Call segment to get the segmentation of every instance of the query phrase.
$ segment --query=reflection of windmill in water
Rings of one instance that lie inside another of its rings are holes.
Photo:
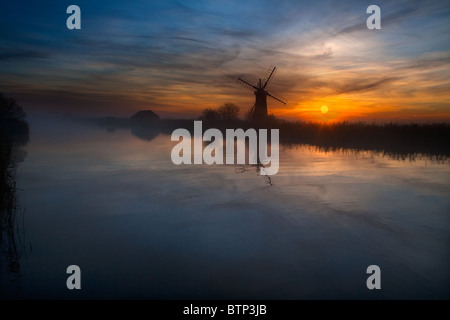
[[[267,90],[266,87],[276,71],[276,67],[270,67],[264,79],[259,79],[258,84],[254,85],[248,81],[241,78],[237,79],[251,89],[254,89],[255,98],[255,102],[249,113],[249,119],[256,120],[262,120],[268,117],[267,106],[267,96],[271,97],[284,105],[287,105],[287,100],[272,93]]]
[[[273,66],[268,70],[264,79],[259,79],[258,84],[254,85],[248,81],[241,78],[237,79],[251,89],[254,89],[255,98],[255,102],[253,106],[250,110],[248,115],[248,119],[255,121],[260,121],[268,118],[267,100],[267,96],[271,97],[284,105],[287,105],[287,100],[275,94],[270,92],[266,89],[269,82],[272,78],[277,68]],[[257,159],[256,170],[259,175],[262,169],[266,166],[260,161],[259,154],[259,144],[257,147]],[[273,185],[273,180],[269,175],[265,175],[265,180],[269,185]],[[241,167],[236,170],[238,172],[244,172],[249,170],[244,167]]]

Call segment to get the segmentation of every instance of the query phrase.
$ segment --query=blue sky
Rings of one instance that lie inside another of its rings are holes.
[[[324,115],[316,114],[322,104],[329,105],[330,112],[325,119],[374,119],[379,118],[449,120],[450,116],[450,3],[443,1],[212,1],[154,1],[17,1],[1,4],[0,23],[0,79],[1,91],[16,98],[28,111],[45,110],[86,114],[127,116],[140,109],[150,108],[167,117],[188,117],[198,115],[203,108],[216,106],[229,101],[236,103],[244,110],[252,106],[254,98],[252,92],[238,85],[235,79],[239,75],[256,82],[272,64],[279,68],[269,88],[290,101],[286,107],[269,100],[269,111],[283,117],[319,120]],[[381,9],[382,30],[367,30],[366,25],[366,7],[376,3]],[[67,30],[66,25],[66,7],[76,3],[81,9],[81,30]]]

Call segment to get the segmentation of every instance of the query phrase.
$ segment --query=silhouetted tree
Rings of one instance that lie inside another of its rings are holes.
[[[17,144],[23,145],[27,143],[29,138],[29,127],[27,122],[25,119],[26,115],[22,108],[17,103],[15,99],[6,96],[0,93],[0,132],[1,140],[8,139]]]
[[[249,110],[245,113],[244,118],[247,121],[252,121],[253,119],[253,107],[249,108],[251,109],[247,109]]]
[[[236,104],[230,103],[225,103],[225,104],[219,107],[218,112],[222,120],[238,120],[239,118],[239,113],[240,109]]]
[[[20,274],[20,267],[19,260],[21,252],[21,241],[19,227],[17,223],[18,219],[18,213],[20,208],[16,189],[16,172],[17,162],[23,160],[25,154],[20,147],[28,142],[29,127],[25,119],[26,114],[13,98],[9,98],[0,93],[0,273],[6,272],[11,274],[15,280]]]
[[[201,116],[200,117],[201,120],[209,121],[216,120],[220,119],[220,115],[219,112],[210,108],[205,108],[207,109],[204,109]]]
[[[17,120],[22,121],[25,119],[26,115],[22,108],[18,105],[15,99],[7,97],[0,93],[0,122],[6,121],[10,119],[14,119]]]

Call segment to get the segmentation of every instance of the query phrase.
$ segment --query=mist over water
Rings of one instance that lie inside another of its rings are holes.
[[[30,121],[30,142],[26,147],[27,157],[17,168],[20,205],[24,208],[24,230],[33,250],[20,259],[22,276],[11,282],[3,275],[1,279],[0,296],[4,298],[52,298],[247,299],[450,298],[450,217],[450,167],[448,161],[435,161],[426,157],[401,160],[375,152],[333,151],[302,145],[280,146],[280,168],[271,185],[251,166],[227,165],[173,165],[170,155],[173,145],[169,135],[147,135],[127,129],[108,130],[67,121],[32,117]],[[82,274],[82,289],[70,291],[66,287],[66,267],[73,264],[80,266]],[[381,268],[381,290],[368,290],[366,268],[373,263]]]

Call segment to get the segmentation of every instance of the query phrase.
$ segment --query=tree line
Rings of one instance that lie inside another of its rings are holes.
[[[204,109],[200,117],[199,116],[199,120],[210,121],[223,120],[228,121],[232,121],[239,120],[239,117],[240,109],[236,104],[232,103],[225,103],[216,109],[208,108]]]

